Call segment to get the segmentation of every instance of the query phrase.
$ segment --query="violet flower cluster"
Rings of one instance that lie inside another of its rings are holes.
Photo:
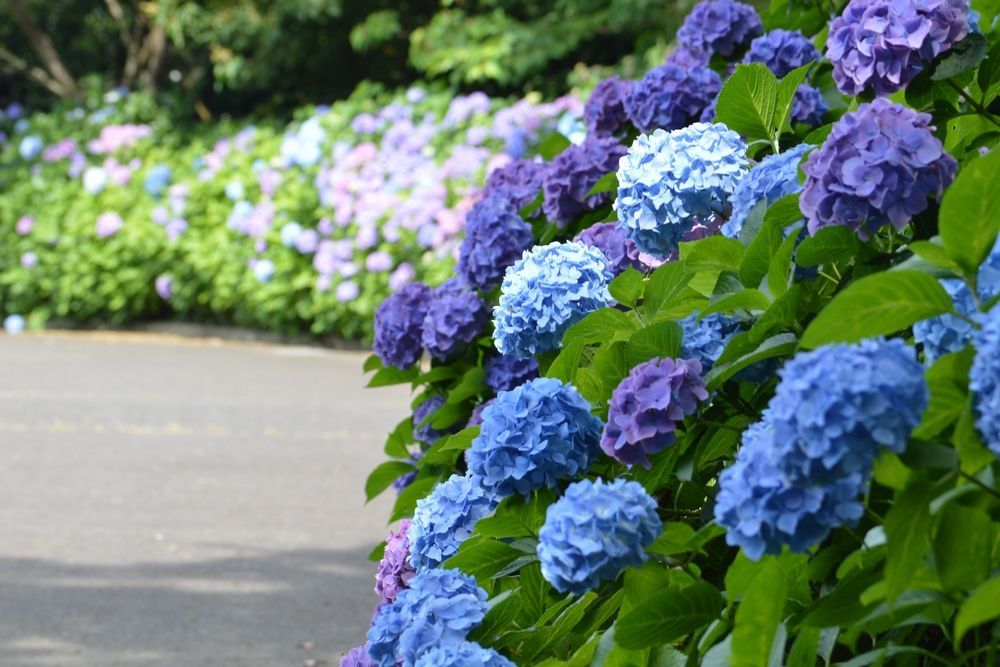
[[[531,228],[517,213],[510,202],[500,197],[505,188],[499,188],[498,192],[474,204],[466,217],[466,235],[461,245],[456,271],[469,285],[484,291],[491,289],[501,281],[505,270],[533,245],[534,239]]]
[[[584,108],[584,113],[583,117],[589,132],[594,135],[616,135],[628,121],[628,117],[625,107],[625,100],[633,85],[617,77],[611,77],[600,82],[591,94]]]
[[[608,193],[588,194],[601,177],[617,168],[619,159],[625,154],[625,149],[612,137],[597,136],[589,137],[580,145],[571,145],[551,160],[543,179],[543,210],[549,221],[563,227],[575,220],[581,215],[600,206],[609,200]]]
[[[423,284],[411,283],[386,299],[378,308],[375,315],[375,324],[374,351],[385,366],[393,366],[400,369],[407,369],[418,361],[422,353],[421,343],[424,320],[431,297],[431,290]]]
[[[722,81],[718,74],[707,67],[683,67],[676,65],[666,64],[650,70],[641,80],[633,83],[624,100],[624,107],[629,119],[636,128],[643,132],[650,132],[657,129],[673,130],[685,127],[698,119],[722,88]]]
[[[401,591],[406,588],[416,572],[410,561],[410,546],[408,536],[408,532],[411,522],[405,519],[400,522],[398,530],[390,532],[385,541],[385,548],[377,569],[375,577],[375,592],[381,597],[384,602],[393,602]]]
[[[715,53],[727,58],[739,55],[747,48],[752,40],[763,32],[762,21],[753,6],[731,0],[702,0],[690,11],[676,35],[676,40],[681,47],[695,53]]]
[[[488,307],[477,294],[468,288],[461,279],[450,279],[434,290],[426,307],[426,313],[423,321],[421,342],[431,356],[443,362],[453,358],[465,350],[467,346],[480,336],[489,319]]]

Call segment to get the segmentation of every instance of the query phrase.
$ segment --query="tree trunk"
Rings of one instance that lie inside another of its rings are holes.
[[[82,94],[76,81],[64,65],[49,36],[33,21],[28,12],[27,8],[22,0],[6,0],[6,5],[21,29],[27,37],[33,49],[41,61],[50,77],[56,84],[55,88],[46,85],[52,92],[64,97],[81,98]]]

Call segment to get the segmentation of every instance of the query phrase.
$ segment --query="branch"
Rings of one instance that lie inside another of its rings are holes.
[[[62,97],[68,95],[68,92],[42,68],[31,65],[13,53],[0,46],[0,62],[6,63],[14,72],[25,75],[57,96]]]
[[[55,80],[63,91],[62,96],[81,97],[80,90],[75,80],[63,63],[56,50],[50,37],[35,24],[22,0],[5,0],[8,8],[21,29],[27,37],[33,49],[41,60],[51,78]]]

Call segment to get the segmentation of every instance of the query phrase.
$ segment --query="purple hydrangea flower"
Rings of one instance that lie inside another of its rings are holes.
[[[410,546],[409,559],[415,569],[419,571],[438,567],[457,552],[459,547],[471,534],[479,519],[491,515],[497,506],[498,500],[490,489],[486,489],[473,477],[454,474],[447,480],[435,486],[428,496],[417,501],[413,519],[407,534]]]
[[[397,267],[391,274],[389,278],[389,286],[392,291],[397,291],[412,281],[415,276],[415,270],[411,263],[405,262]]]
[[[347,653],[342,656],[339,663],[339,667],[377,667],[377,665],[368,655],[368,644],[353,648]]]
[[[338,284],[334,292],[335,298],[342,303],[346,303],[352,301],[358,297],[360,293],[360,288],[357,283],[352,280],[344,280]]]
[[[843,116],[833,127],[831,133],[820,148],[812,152],[802,167],[806,175],[800,206],[808,221],[809,233],[814,234],[823,227],[838,225],[850,227],[865,241],[887,223],[898,229],[903,228],[913,216],[926,209],[930,195],[939,196],[954,179],[957,161],[944,151],[941,141],[932,134],[931,117],[883,98],[879,98]]]
[[[677,32],[676,39],[679,45],[694,52],[716,53],[727,58],[741,54],[754,38],[763,33],[763,27],[760,17],[752,6],[731,0],[702,0],[692,9]]]
[[[172,277],[165,275],[160,275],[155,278],[154,284],[155,290],[162,300],[168,300],[173,296],[173,281]]]
[[[496,393],[511,390],[527,381],[538,377],[538,362],[532,357],[523,359],[509,356],[500,355],[488,357],[483,367],[486,373],[486,384]]]
[[[415,469],[398,476],[392,483],[392,488],[398,493],[408,487],[416,478],[417,470]],[[423,455],[423,451],[417,451],[409,456],[406,462],[416,465]]]
[[[791,121],[798,123],[802,123],[813,127],[821,125],[826,114],[829,110],[828,105],[819,90],[807,84],[801,84],[797,89],[793,97],[793,102],[791,114]]]
[[[652,267],[642,259],[643,256],[636,247],[634,242],[628,238],[625,229],[617,222],[605,222],[592,225],[578,234],[574,241],[596,248],[605,256],[609,267],[613,274],[617,275],[631,267],[641,271],[647,271]]]
[[[543,179],[543,211],[549,220],[562,228],[583,214],[606,203],[610,198],[609,193],[588,194],[601,177],[617,168],[619,159],[626,153],[625,149],[613,137],[589,137],[580,145],[571,145],[553,159]]]
[[[21,267],[29,269],[35,267],[38,263],[38,257],[36,253],[32,251],[27,251],[21,255],[20,261]]]
[[[638,464],[648,469],[652,466],[647,456],[661,451],[674,443],[677,423],[697,410],[698,403],[709,398],[701,374],[701,365],[698,360],[651,359],[634,367],[629,376],[622,380],[613,392],[610,400],[608,417],[600,443],[602,450],[609,456],[629,466]]]
[[[466,218],[466,236],[461,245],[456,270],[469,286],[485,291],[491,289],[501,281],[505,270],[519,258],[533,244],[534,238],[531,228],[517,213],[508,201],[495,197],[489,197],[474,204]]]
[[[708,66],[711,54],[702,50],[693,49],[689,47],[677,45],[672,52],[667,55],[664,62],[669,65],[676,65],[685,68],[690,68]]]
[[[631,84],[616,77],[611,77],[600,82],[590,96],[584,108],[583,117],[589,132],[595,135],[615,135],[628,120],[624,105],[625,99],[631,88]]]
[[[414,438],[418,441],[427,444],[432,444],[443,436],[456,431],[455,427],[440,431],[432,427],[429,420],[425,423],[423,423],[445,403],[445,397],[441,395],[434,395],[421,403],[414,409],[413,421],[413,430]]]
[[[409,520],[404,519],[400,523],[397,531],[390,531],[385,541],[385,548],[377,569],[375,577],[375,592],[386,602],[393,602],[401,591],[406,588],[416,572],[410,562],[410,547],[408,532],[411,524]]]
[[[16,223],[16,231],[18,235],[23,236],[30,234],[34,227],[35,223],[35,218],[30,215],[24,215],[19,218]]]
[[[782,78],[793,70],[819,59],[820,53],[810,40],[798,31],[775,29],[753,40],[748,51],[743,60],[744,63],[761,63],[768,67],[778,78]]]
[[[95,227],[96,235],[101,238],[108,238],[114,235],[124,227],[124,221],[118,213],[114,212],[106,212],[98,216]]]
[[[624,105],[629,119],[641,132],[650,132],[656,129],[676,130],[685,127],[698,119],[720,91],[722,86],[722,81],[718,74],[707,67],[700,66],[687,68],[668,64],[650,70],[642,79],[634,83],[625,98]]]
[[[376,311],[374,325],[374,350],[384,365],[404,369],[408,368],[418,361],[422,353],[421,340],[423,322],[431,295],[431,289],[420,283],[411,283],[403,287],[384,301]]]
[[[473,409],[469,420],[466,427],[480,426],[483,422],[482,414],[486,407],[492,403],[492,398],[478,405]]]
[[[850,0],[842,15],[831,21],[826,54],[833,66],[833,77],[838,88],[846,94],[857,95],[870,88],[879,96],[888,95],[905,87],[924,67],[967,35],[969,31],[969,6],[967,0]]]
[[[499,168],[492,170],[486,180],[484,191],[484,199],[495,198],[505,200],[518,210],[532,203],[541,191],[543,179],[547,167],[544,163],[526,159],[516,159]]]
[[[460,353],[481,334],[489,319],[488,310],[485,303],[459,279],[451,279],[435,289],[427,306],[422,331],[422,344],[434,358],[442,361],[450,359]]]

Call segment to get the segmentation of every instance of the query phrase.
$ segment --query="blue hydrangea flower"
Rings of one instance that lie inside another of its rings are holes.
[[[697,310],[678,322],[683,330],[683,336],[681,357],[692,358],[699,361],[704,372],[708,372],[721,355],[731,338],[743,328],[742,320],[733,316],[720,313],[712,313],[699,320]]]
[[[404,369],[408,368],[418,361],[422,353],[421,340],[423,321],[431,294],[430,288],[420,283],[412,283],[402,287],[399,291],[387,298],[377,309],[374,321],[374,351],[384,365]]]
[[[676,39],[679,45],[694,52],[716,53],[722,56],[729,57],[741,54],[754,38],[763,33],[763,27],[760,17],[752,6],[731,0],[702,0],[690,11],[676,35]]]
[[[503,166],[492,171],[487,178],[484,188],[484,200],[493,197],[506,201],[518,210],[530,204],[535,200],[542,189],[543,178],[547,168],[545,163],[524,159],[516,159]]]
[[[819,90],[807,84],[801,84],[797,89],[793,97],[791,116],[791,122],[805,124],[813,127],[821,125],[825,116],[829,110],[829,106]]]
[[[762,63],[780,79],[793,70],[819,59],[820,53],[810,40],[798,31],[776,29],[768,32],[752,41],[749,49],[743,60],[744,63]]]
[[[656,358],[635,366],[628,377],[624,378],[613,392],[610,400],[608,417],[600,442],[601,449],[609,456],[629,466],[638,464],[648,469],[652,466],[647,456],[661,451],[674,443],[676,426],[687,416],[697,411],[698,403],[709,398],[701,373],[700,361],[695,360]]]
[[[18,149],[20,156],[25,160],[34,160],[41,153],[45,146],[43,140],[39,137],[35,135],[27,135],[20,141]]]
[[[748,164],[745,145],[740,136],[722,124],[695,123],[685,128],[668,132],[657,130],[649,135],[639,135],[622,161],[618,173],[618,197],[614,205],[620,220],[639,250],[665,258],[677,248],[678,243],[693,226],[697,217],[708,220],[714,213],[722,212]]]
[[[625,150],[613,137],[593,136],[586,139],[582,144],[569,146],[552,160],[543,178],[543,211],[550,222],[563,228],[581,215],[606,203],[609,198],[608,193],[588,194],[601,177],[615,170]]]
[[[489,320],[489,313],[485,303],[459,279],[450,279],[435,289],[427,306],[426,314],[424,318],[421,342],[433,358],[440,360],[448,360],[454,357],[480,336]]]
[[[509,200],[496,195],[482,200],[473,205],[466,217],[466,234],[459,251],[457,271],[467,284],[483,291],[491,290],[502,278],[505,270],[519,258],[525,250],[532,246],[534,239],[531,227],[518,214]]]
[[[409,587],[400,592],[395,601],[380,608],[367,634],[369,655],[379,667],[413,667],[422,655],[436,648],[465,641],[470,631],[481,623],[487,609],[487,593],[477,586],[474,578],[451,569],[433,569],[419,573],[409,581]]]
[[[760,201],[767,201],[766,206],[770,206],[783,197],[801,192],[802,187],[798,180],[798,166],[804,154],[814,146],[801,144],[784,152],[767,157],[743,175],[730,197],[732,212],[728,220],[722,227],[722,234],[731,238],[739,239],[744,224],[751,211]]]
[[[973,395],[975,419],[977,429],[984,442],[996,456],[1000,458],[1000,380],[1000,327],[1000,306],[994,306],[984,319],[983,327],[974,337],[975,354],[970,373],[969,388]]]
[[[431,426],[429,421],[425,424],[423,423],[427,418],[438,410],[445,402],[445,397],[441,395],[434,395],[419,404],[414,410],[413,420],[413,434],[415,439],[420,442],[427,444],[432,444],[445,435],[454,431],[451,429],[444,431],[438,431]]]
[[[686,67],[666,64],[651,70],[640,80],[633,83],[624,101],[624,108],[633,125],[642,132],[650,132],[656,129],[673,130],[683,128],[699,118],[721,89],[722,81],[718,74],[706,66]]]
[[[494,329],[493,340],[501,354],[523,358],[558,348],[564,333],[573,324],[590,312],[609,305],[612,301],[608,287],[612,275],[600,250],[578,243],[553,243],[545,246],[535,246],[505,272],[498,304],[493,311]]]
[[[539,533],[538,555],[543,577],[560,592],[583,593],[617,577],[624,569],[642,564],[648,557],[644,550],[662,533],[662,523],[657,513],[657,504],[639,483],[618,478],[609,483],[585,479],[571,484],[562,497],[548,508],[545,521]]]
[[[838,88],[847,95],[858,95],[870,88],[879,96],[892,94],[906,86],[923,68],[969,33],[969,6],[967,0],[851,0],[842,14],[831,22],[827,44],[827,57],[833,65],[833,77]]]
[[[501,355],[489,357],[484,364],[484,368],[486,375],[486,384],[496,393],[508,391],[517,387],[527,381],[538,377],[538,362],[532,357],[524,359]]]
[[[473,477],[454,474],[447,480],[435,486],[428,496],[418,501],[408,532],[410,547],[410,562],[417,571],[436,567],[456,553],[461,543],[469,537],[478,520],[493,513],[498,502],[495,496],[479,484]]]
[[[481,431],[465,454],[469,471],[478,478],[483,486],[501,496],[517,493],[525,495],[544,486],[552,487],[562,479],[571,478],[587,470],[596,454],[602,421],[590,413],[591,407],[575,388],[552,378],[537,378],[510,391],[502,392],[483,410]]]
[[[823,227],[841,225],[849,227],[865,241],[887,223],[901,230],[912,217],[926,209],[929,196],[939,196],[953,180],[957,169],[957,161],[944,151],[941,141],[932,134],[931,117],[883,98],[878,98],[841,117],[834,125],[830,134],[819,149],[812,152],[802,167],[806,175],[800,206],[808,221],[809,233],[814,234]]]
[[[628,120],[624,105],[624,101],[631,88],[631,84],[616,77],[611,77],[600,82],[591,94],[584,108],[583,117],[589,131],[595,135],[615,135]]]
[[[155,198],[159,198],[169,185],[172,173],[170,167],[164,164],[158,164],[151,168],[144,179],[143,186],[146,192]]]
[[[465,642],[445,645],[431,650],[421,656],[416,663],[416,667],[517,667],[514,663],[491,648],[485,648],[474,642]]]

